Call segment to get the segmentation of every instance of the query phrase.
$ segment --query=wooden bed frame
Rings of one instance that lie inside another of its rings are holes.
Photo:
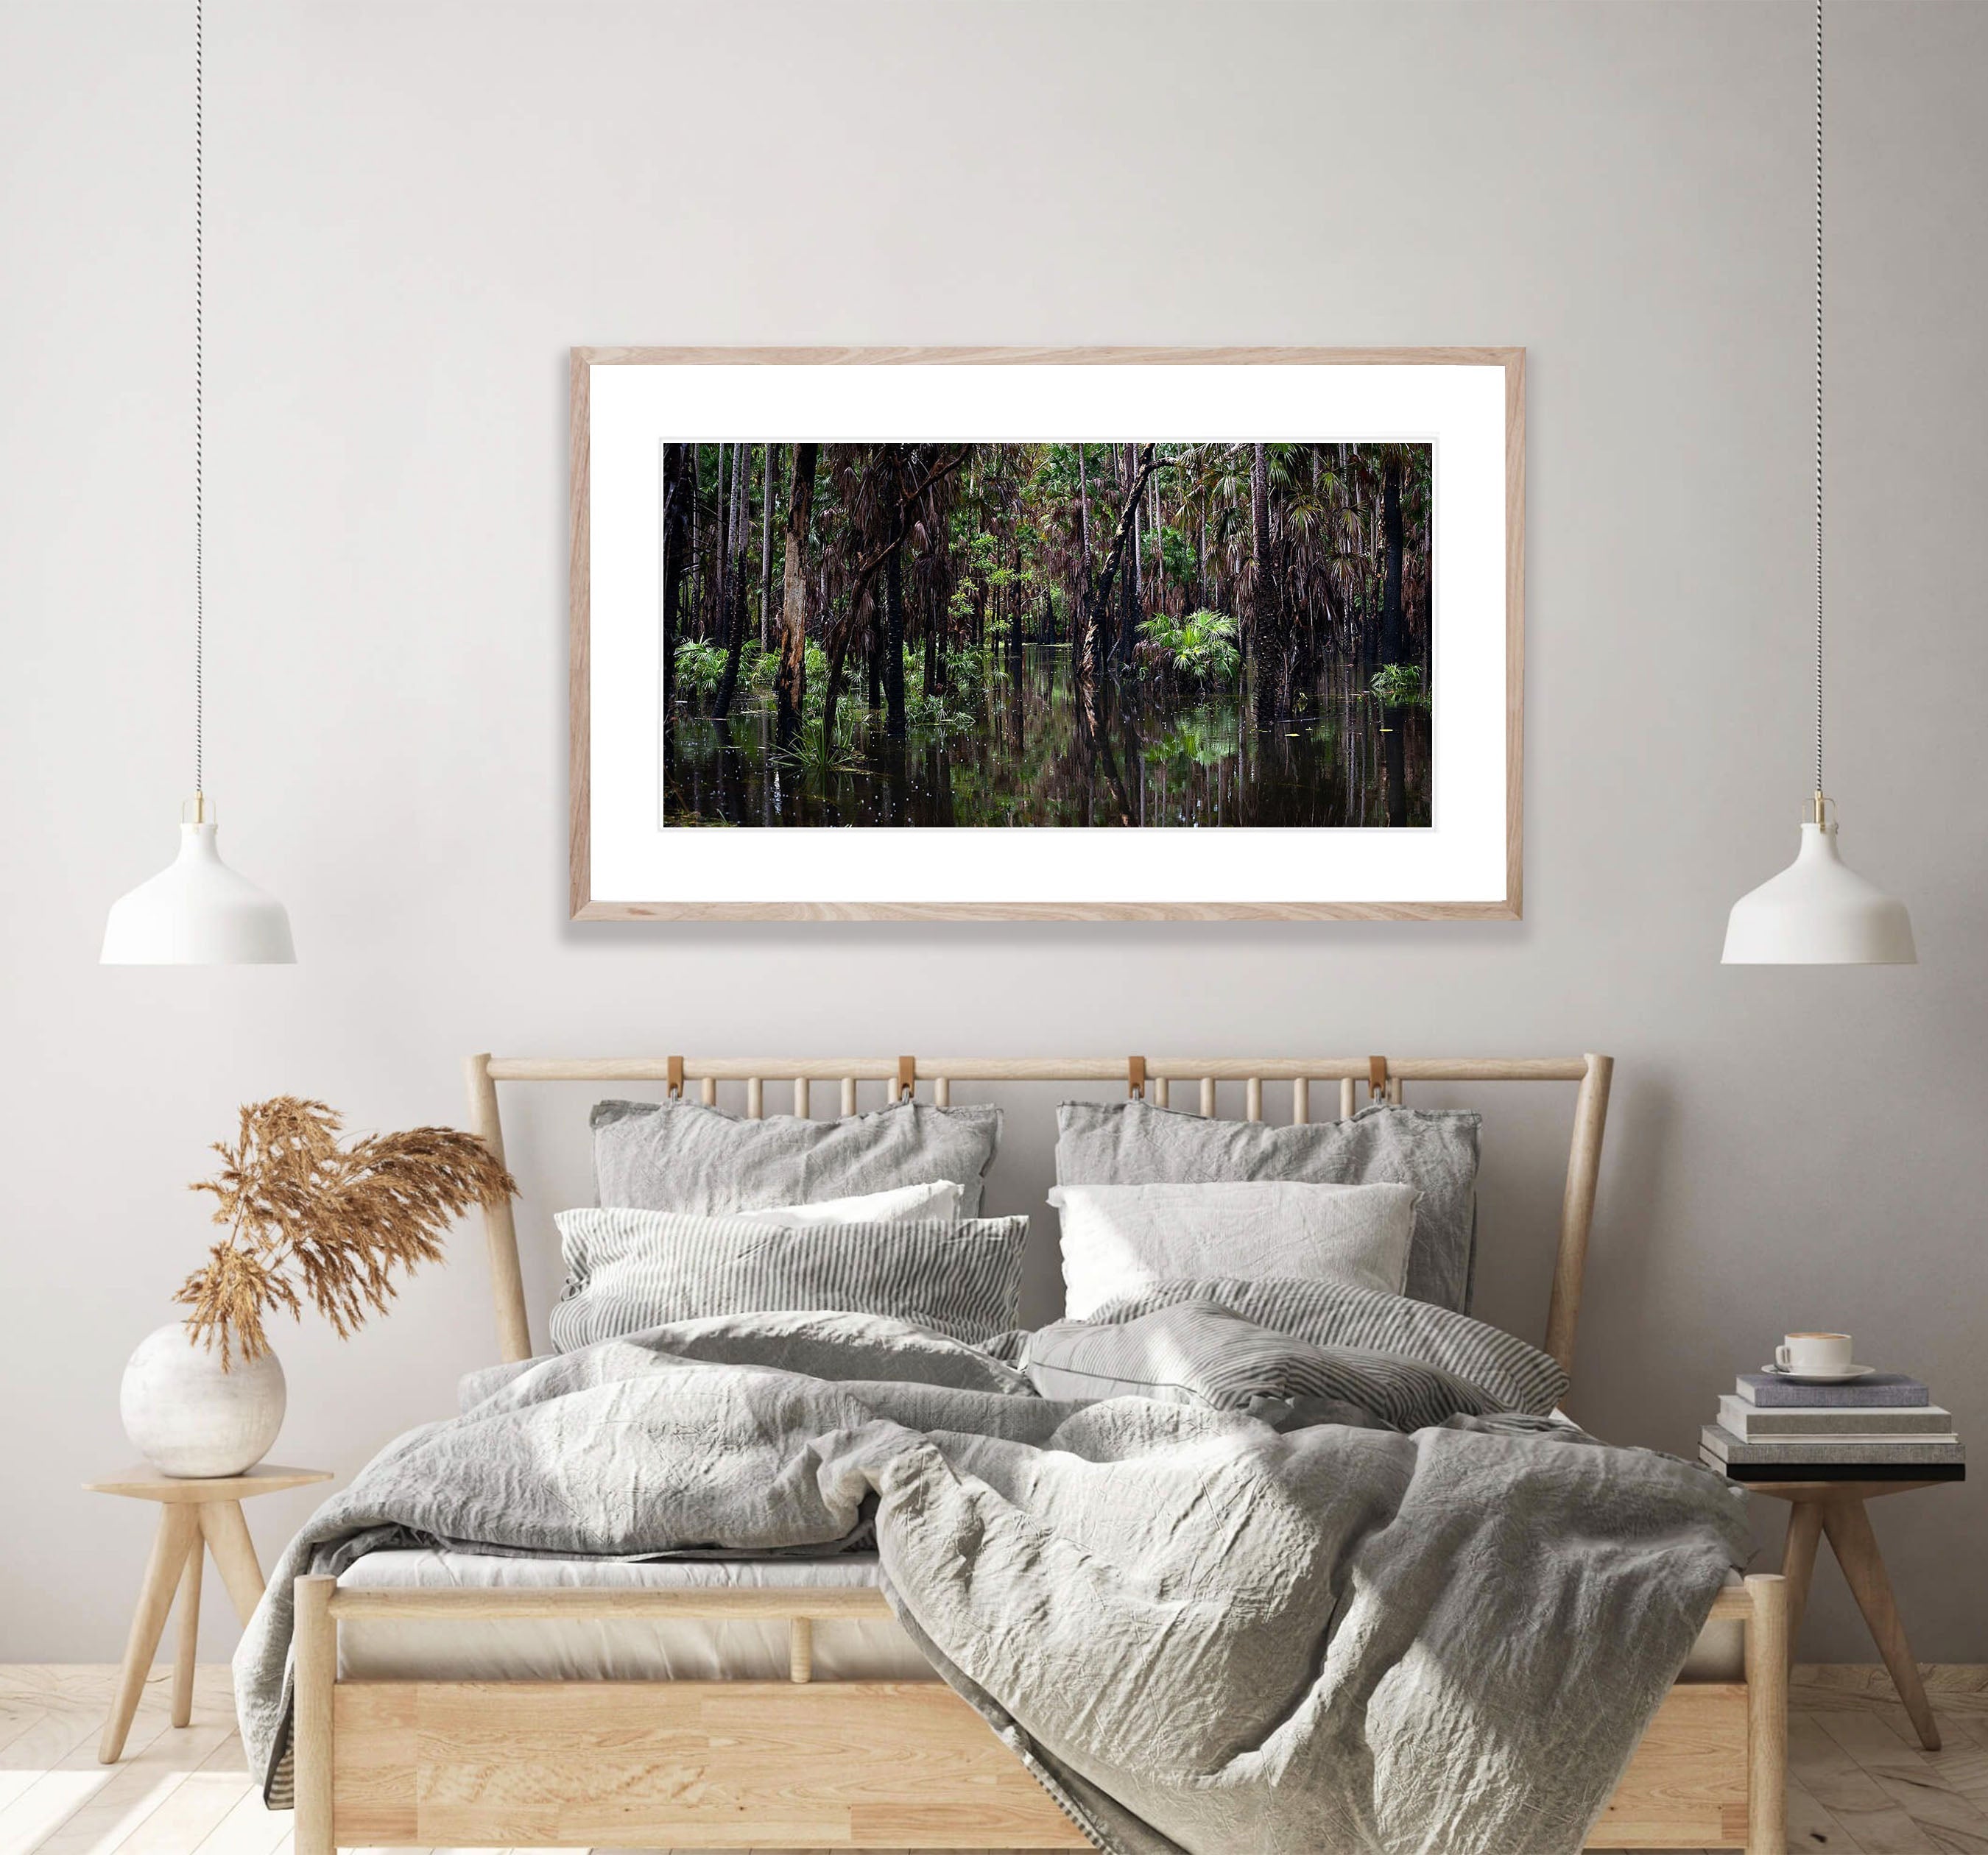
[[[304,1576],[296,1583],[295,1855],[329,1855],[336,1847],[571,1847],[1049,1849],[1087,1847],[1086,1838],[974,1711],[942,1682],[811,1681],[811,1630],[816,1620],[889,1614],[874,1590],[338,1591],[332,1577]],[[1406,1083],[1562,1082],[1579,1084],[1545,1345],[1564,1368],[1571,1365],[1612,1066],[1608,1056],[1538,1059],[700,1059],[521,1060],[477,1055],[467,1065],[473,1127],[502,1157],[499,1081],[697,1083],[712,1104],[721,1080],[744,1083],[747,1113],[763,1114],[766,1082],[791,1083],[794,1113],[807,1115],[813,1083],[840,1083],[841,1113],[855,1112],[859,1083],[877,1080],[900,1099],[927,1080],[942,1106],[953,1083],[1117,1083],[1164,1107],[1172,1083],[1198,1084],[1200,1112],[1214,1116],[1219,1083],[1241,1082],[1247,1119],[1261,1120],[1266,1083],[1289,1083],[1293,1120],[1310,1120],[1314,1084],[1337,1083],[1340,1114],[1353,1113],[1360,1088],[1399,1102]],[[1718,1596],[1711,1614],[1744,1629],[1744,1680],[1679,1683],[1662,1702],[1587,1846],[1596,1848],[1743,1848],[1749,1855],[1784,1855],[1787,1612],[1781,1579],[1757,1575]],[[367,1619],[784,1619],[790,1633],[789,1681],[458,1681],[337,1678],[340,1620]],[[505,1360],[530,1357],[529,1323],[510,1203],[485,1218],[500,1343]]]

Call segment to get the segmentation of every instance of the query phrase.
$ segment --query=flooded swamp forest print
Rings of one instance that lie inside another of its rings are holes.
[[[662,821],[666,826],[1428,827],[1431,819],[1432,447],[1425,443],[739,443],[662,444]]]

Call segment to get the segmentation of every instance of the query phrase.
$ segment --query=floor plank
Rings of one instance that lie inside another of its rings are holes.
[[[39,1705],[10,1715],[3,1742],[0,1741],[0,1810],[93,1732],[101,1732],[103,1708],[66,1700],[58,1705]]]
[[[249,1786],[245,1756],[238,1733],[231,1727],[205,1762],[187,1774],[184,1782],[110,1852],[110,1855],[191,1855],[221,1825]]]
[[[1789,1725],[1789,1757],[1791,1772],[1868,1855],[1942,1855],[1895,1799],[1828,1735],[1824,1724],[1834,1713],[1791,1713]]]
[[[1928,1755],[1942,1781],[1988,1812],[1988,1718],[1980,1722],[1984,1737],[1978,1737],[1965,1718],[1936,1707],[1935,1716],[1944,1742],[1941,1752]]]
[[[1804,1850],[1813,1855],[1868,1855],[1852,1835],[1791,1772],[1787,1779],[1787,1847],[1790,1850]]]
[[[1943,1850],[1964,1851],[1966,1855],[1988,1855],[1988,1817],[1962,1793],[1945,1782],[1932,1759],[1915,1741],[1909,1744],[1877,1711],[1858,1713],[1834,1711],[1817,1717],[1823,1730],[1902,1808],[1928,1840]]]
[[[62,1735],[72,1740],[68,1751],[40,1770],[0,1772],[0,1779],[25,1779],[25,1784],[0,1811],[0,1855],[30,1855],[116,1779],[121,1767],[102,1765],[97,1760],[97,1742],[103,1726],[103,1708],[86,1714],[79,1710],[66,1715]],[[127,1740],[127,1759],[141,1755],[161,1734],[169,1731],[170,1698],[167,1681],[149,1682],[139,1702]]]
[[[103,1767],[107,1779],[57,1829],[32,1845],[38,1855],[103,1855],[134,1835],[183,1787],[188,1779],[235,1732],[232,1718],[200,1705],[197,1696],[192,1720],[185,1729],[168,1728],[134,1756],[129,1754],[114,1767]]]
[[[1945,1707],[1959,1711],[1988,1712],[1988,1665],[1919,1664],[1922,1681],[1936,1708]],[[1792,1688],[1797,1707],[1807,1707],[1806,1691],[1814,1688],[1850,1692],[1892,1693],[1890,1676],[1880,1664],[1861,1664],[1804,1665],[1795,1671]]]
[[[0,1701],[16,1696],[45,1701],[66,1695],[73,1698],[79,1691],[93,1697],[109,1692],[108,1681],[115,1672],[103,1664],[0,1664]]]
[[[290,1855],[292,1817],[289,1812],[272,1812],[265,1808],[254,1786],[245,1784],[233,1808],[198,1847],[198,1855]]]

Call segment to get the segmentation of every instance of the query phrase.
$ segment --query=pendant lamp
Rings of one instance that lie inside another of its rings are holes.
[[[203,27],[200,0],[194,7],[195,308],[194,627],[194,795],[181,809],[179,854],[165,870],[117,900],[110,911],[100,956],[103,964],[214,965],[292,963],[295,955],[287,915],[281,903],[224,864],[218,850],[213,806],[204,792],[203,388]]]
[[[1849,869],[1841,859],[1823,779],[1823,19],[1821,0],[1817,0],[1815,15],[1815,234],[1816,482],[1815,500],[1815,775],[1812,817],[1801,822],[1801,841],[1795,861],[1780,873],[1742,897],[1730,911],[1723,958],[1724,963],[1780,965],[1915,964],[1917,954],[1905,906]]]

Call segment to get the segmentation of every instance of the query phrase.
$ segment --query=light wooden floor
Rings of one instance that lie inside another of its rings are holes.
[[[122,1762],[112,1768],[96,1763],[96,1748],[115,1671],[106,1666],[0,1667],[0,1855],[289,1855],[291,1816],[265,1812],[248,1783],[224,1667],[199,1671],[191,1725],[171,1730],[164,1668],[147,1685]],[[1879,1668],[1804,1669],[1797,1672],[1791,1717],[1789,1850],[1814,1855],[1988,1855],[1988,1668],[1928,1668],[1927,1683],[1946,1744],[1938,1755],[1921,1751]]]

